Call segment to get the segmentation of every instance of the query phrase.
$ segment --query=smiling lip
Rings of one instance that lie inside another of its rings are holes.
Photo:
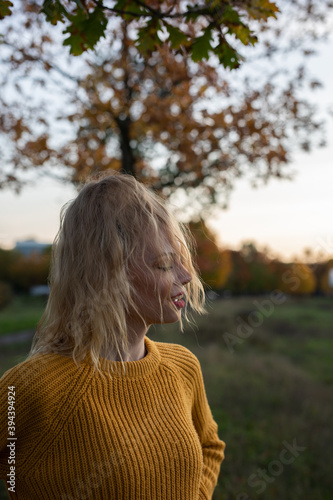
[[[181,309],[185,307],[185,305],[184,294],[182,293],[179,294],[173,297],[171,297],[171,299],[174,305],[179,309]]]

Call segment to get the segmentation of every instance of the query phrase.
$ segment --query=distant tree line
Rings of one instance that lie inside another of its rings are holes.
[[[24,255],[16,250],[10,250],[0,249],[0,308],[6,305],[11,301],[13,294],[25,293],[29,293],[32,287],[40,285],[47,284],[51,257],[51,246],[42,253],[33,253],[29,255]]]
[[[227,249],[219,249],[215,236],[202,221],[189,224],[197,244],[197,252],[196,261],[203,280],[209,288],[222,294],[229,293],[233,295],[268,293],[277,289],[286,294],[298,295],[321,294],[333,293],[333,279],[329,279],[330,271],[333,275],[333,259],[329,259],[325,262],[307,264],[299,261],[286,263],[270,257],[264,252],[257,249],[253,242],[245,243],[239,251]]]
[[[190,224],[190,228],[196,242],[197,250],[195,260],[200,273],[207,290],[212,290],[222,295],[229,294],[233,295],[256,294],[268,293],[277,289],[286,294],[299,295],[322,294],[333,293],[333,282],[329,277],[333,270],[333,258],[325,262],[307,264],[300,262],[285,263],[268,257],[263,251],[259,251],[253,242],[244,243],[240,250],[220,249],[217,245],[215,236],[202,221]],[[41,253],[33,253],[29,255],[22,255],[18,250],[8,250],[0,249],[0,309],[10,302],[14,294],[29,293],[32,287],[47,284],[51,258],[51,246]]]

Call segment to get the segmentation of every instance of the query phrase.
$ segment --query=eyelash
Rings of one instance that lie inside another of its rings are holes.
[[[160,266],[157,268],[164,271],[168,271],[172,269],[174,267],[172,266],[164,267],[166,266]]]

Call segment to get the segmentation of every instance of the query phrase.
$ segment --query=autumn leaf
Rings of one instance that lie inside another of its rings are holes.
[[[180,47],[183,43],[187,41],[187,36],[181,31],[177,28],[170,25],[166,23],[164,23],[169,34],[169,39],[171,46],[172,49],[176,49]]]
[[[231,6],[227,6],[224,11],[223,16],[221,20],[228,28],[228,33],[234,35],[238,39],[245,45],[251,44],[254,45],[258,40],[256,36],[254,36],[249,27],[244,24],[241,19],[237,11],[234,10]]]
[[[115,5],[115,9],[120,10],[124,10],[126,5],[127,3],[128,5],[128,0],[118,0]]]
[[[235,3],[228,0],[210,0],[204,3],[185,4],[183,13],[177,12],[177,3],[174,1],[170,9],[163,9],[157,5],[151,6],[145,3],[134,0],[115,0],[114,5],[106,7],[102,2],[86,2],[82,0],[73,0],[69,2],[62,0],[44,0],[42,12],[46,15],[47,22],[54,24],[68,20],[71,25],[63,32],[70,35],[63,43],[70,46],[70,52],[75,55],[79,55],[89,49],[94,49],[97,43],[104,34],[108,22],[103,12],[108,12],[108,18],[117,18],[129,24],[140,22],[140,28],[136,30],[136,37],[135,42],[143,56],[151,54],[157,47],[167,43],[170,51],[176,51],[182,46],[186,46],[188,55],[196,62],[209,58],[209,53],[213,51],[211,41],[222,35],[229,34],[233,35],[245,45],[254,45],[258,39],[244,20],[250,18],[266,21],[270,17],[276,17],[279,8],[271,0],[243,0]],[[231,49],[225,48],[226,57],[219,57],[221,64],[225,60],[229,61],[226,67],[230,68],[237,68],[241,59],[239,56],[236,63],[232,62],[228,55]],[[207,25],[203,35],[196,38],[197,30],[192,27],[197,23],[202,27],[201,18]],[[163,40],[158,36],[161,24],[165,25],[169,37]],[[169,26],[168,19],[173,19],[173,24]],[[95,6],[94,11],[90,13],[93,3]]]
[[[244,25],[240,24],[239,25],[231,26],[228,27],[228,33],[235,35],[235,37],[243,43],[243,45],[247,45],[249,44],[253,45],[258,42],[258,38],[254,35],[253,35],[248,27]]]
[[[9,16],[12,14],[11,7],[13,7],[13,3],[11,1],[7,0],[0,0],[0,20],[4,19],[4,17]]]
[[[124,20],[129,22],[133,20],[133,15],[134,13],[135,17],[139,16],[143,18],[148,16],[149,18],[149,12],[140,5],[135,1],[130,2],[127,0],[118,0],[118,1],[115,6],[115,10],[116,9],[119,11],[123,11],[121,15]]]
[[[211,44],[212,36],[212,32],[210,27],[205,29],[203,36],[201,36],[196,38],[192,45],[191,50],[191,55],[193,62],[197,62],[203,59],[209,59],[209,52],[213,50]]]
[[[59,0],[45,0],[43,4],[43,7],[40,12],[45,14],[46,16],[46,20],[52,24],[52,25],[56,25],[59,22],[64,22],[65,18],[66,16],[67,18],[67,13],[65,9]]]
[[[243,59],[243,57],[230,45],[225,41],[214,48],[214,52],[219,58],[220,63],[222,63],[225,68],[234,69],[239,68],[240,63]]]
[[[94,11],[89,13],[81,9],[78,10],[76,16],[70,16],[71,24],[63,33],[70,33],[69,37],[64,40],[64,45],[70,45],[70,53],[74,55],[79,55],[88,49],[93,49],[102,36],[103,38],[107,25],[107,20],[102,10],[96,7]]]
[[[224,10],[223,13],[222,20],[226,23],[228,24],[231,23],[237,24],[241,22],[240,16],[239,16],[238,12],[231,7],[231,5],[227,5]]]
[[[155,19],[148,22],[146,26],[142,27],[138,32],[138,39],[136,45],[142,54],[147,54],[153,51],[156,47],[162,43],[158,35],[158,32],[161,28],[161,23]]]
[[[270,0],[253,0],[248,3],[245,7],[250,16],[255,19],[260,20],[266,21],[270,17],[276,18],[276,15],[279,11],[279,9],[275,2],[271,2]]]

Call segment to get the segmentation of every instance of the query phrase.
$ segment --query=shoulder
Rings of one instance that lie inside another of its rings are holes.
[[[173,360],[176,362],[198,362],[197,357],[187,348],[179,344],[160,342],[154,341],[154,343],[158,349],[162,357],[163,358]]]
[[[38,354],[17,365],[5,373],[0,381],[0,407],[5,408],[8,397],[8,390],[12,391],[15,399],[16,417],[16,422],[21,436],[32,435],[41,436],[56,418],[65,419],[77,406],[77,402],[83,398],[88,392],[91,380],[91,370],[85,366],[79,368],[71,358],[66,358],[57,354]]]
[[[44,381],[50,380],[54,380],[57,374],[63,373],[63,376],[75,371],[75,364],[71,358],[65,358],[59,355],[50,353],[51,354],[38,354],[18,364],[6,372],[5,372],[0,381],[1,385],[11,382],[11,384],[20,383],[25,385],[29,385],[33,383],[39,385]]]
[[[17,428],[17,432],[20,437],[25,436],[29,433],[36,434],[38,426],[42,421],[45,426],[54,410],[54,399],[52,386],[50,382],[52,378],[52,374],[48,367],[48,361],[52,355],[38,355],[20,363],[9,370],[4,374],[0,380],[0,407],[5,408],[9,394],[15,403],[15,417]],[[1,425],[5,426],[5,422],[1,420],[5,418],[5,411],[0,418]]]
[[[192,385],[194,383],[198,376],[201,376],[201,369],[199,360],[191,351],[182,345],[162,342],[155,342],[155,344],[160,353],[162,365],[167,366],[174,371],[175,371],[188,381]]]
[[[53,406],[63,396],[64,392],[73,390],[73,393],[84,393],[88,385],[91,371],[84,367],[78,367],[74,362],[72,358],[66,358],[60,355],[51,353],[49,354],[37,354],[13,367],[4,374],[0,380],[0,390],[1,398],[7,398],[8,387],[14,387],[16,392],[16,396],[22,400],[22,406],[25,402],[29,407],[34,404],[43,404]]]
[[[5,372],[0,381],[1,387],[7,383],[11,383],[9,384],[12,385],[24,383],[24,385],[29,385],[33,380],[38,380],[41,373],[47,371],[47,360],[51,355],[37,355],[33,357],[22,362]]]

